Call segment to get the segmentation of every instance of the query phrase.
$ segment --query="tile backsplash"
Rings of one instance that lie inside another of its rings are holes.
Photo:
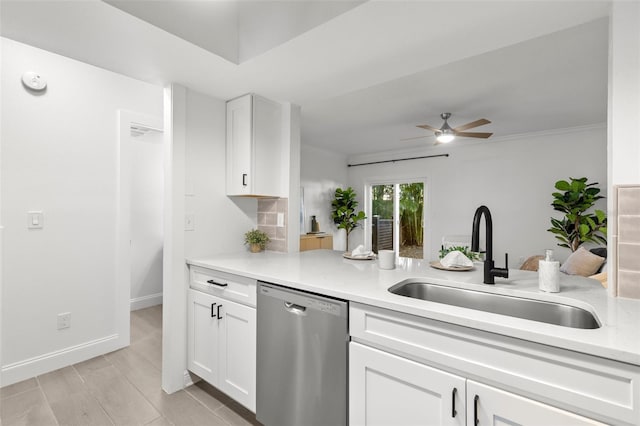
[[[263,198],[258,199],[257,218],[258,229],[264,232],[270,237],[270,241],[265,249],[280,252],[288,252],[287,239],[288,213],[288,198]],[[277,226],[278,213],[284,218],[283,226]]]
[[[640,299],[640,185],[634,186],[625,185],[617,187],[617,232],[613,239],[617,242],[617,296]]]

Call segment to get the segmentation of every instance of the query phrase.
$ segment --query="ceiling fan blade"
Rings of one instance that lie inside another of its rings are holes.
[[[457,127],[453,129],[456,133],[469,129],[491,123],[492,122],[488,120],[483,118]]]
[[[489,138],[494,133],[482,132],[455,132],[456,137],[457,136],[475,138]]]
[[[400,141],[404,141],[417,139],[430,137],[432,135],[422,135],[424,136],[413,137],[400,139]]]
[[[415,126],[423,129],[430,130],[436,132],[441,130],[438,128],[433,127],[429,125],[423,124],[425,125],[416,125],[418,126]]]

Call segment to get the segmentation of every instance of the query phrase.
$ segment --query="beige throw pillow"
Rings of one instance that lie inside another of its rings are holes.
[[[570,275],[578,275],[587,277],[596,273],[605,260],[605,258],[596,255],[581,247],[569,256],[569,257],[560,268],[560,271]]]

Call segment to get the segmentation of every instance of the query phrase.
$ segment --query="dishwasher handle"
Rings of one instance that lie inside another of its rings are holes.
[[[285,301],[284,303],[285,309],[289,312],[293,314],[300,315],[306,315],[306,307],[300,305]]]

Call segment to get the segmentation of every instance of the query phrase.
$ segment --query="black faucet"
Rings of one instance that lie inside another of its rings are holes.
[[[498,268],[494,267],[492,240],[492,231],[493,233],[491,214],[489,210],[485,205],[478,207],[474,215],[473,224],[471,248],[472,252],[479,252],[480,223],[481,215],[485,216],[486,251],[484,265],[484,284],[496,284],[494,279],[497,275],[499,277],[508,278],[508,254],[505,252],[505,268]]]

